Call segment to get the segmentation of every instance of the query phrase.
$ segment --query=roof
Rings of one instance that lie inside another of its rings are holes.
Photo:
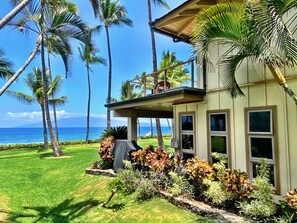
[[[123,101],[108,104],[104,105],[114,111],[114,116],[125,117],[129,117],[131,111],[137,112],[137,117],[142,117],[165,118],[172,118],[173,114],[173,105],[178,104],[194,102],[202,101],[205,94],[205,92],[201,89],[194,88],[182,86],[177,88],[166,90],[161,93],[148,95],[143,97],[131,99]]]
[[[153,27],[155,31],[160,33],[172,37],[176,41],[182,41],[190,43],[190,41],[195,22],[196,15],[202,10],[223,1],[211,0],[187,0],[181,5],[171,11],[167,14],[158,19],[153,22]]]

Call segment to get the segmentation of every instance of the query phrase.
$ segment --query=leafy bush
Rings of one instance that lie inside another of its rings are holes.
[[[156,189],[151,179],[143,177],[140,181],[138,186],[136,190],[136,199],[139,201],[143,201],[148,200],[152,198],[156,195]]]
[[[106,138],[100,143],[99,157],[100,156],[102,161],[99,162],[100,167],[103,169],[107,169],[112,167],[114,158],[112,153],[112,149],[115,142],[115,138],[112,136],[110,136]]]
[[[168,153],[163,150],[159,148],[155,150],[152,145],[148,146],[143,150],[139,150],[135,152],[132,153],[132,159],[140,169],[145,170],[149,169],[153,171],[168,172],[174,167],[174,156],[170,153]]]
[[[151,180],[153,184],[157,191],[158,190],[167,190],[169,184],[170,186],[171,182],[171,178],[168,175],[163,172],[151,172],[149,175],[149,177]]]
[[[127,126],[116,126],[118,127],[113,127],[107,128],[101,133],[100,140],[101,141],[108,137],[112,136],[116,139],[127,139]]]
[[[189,174],[190,180],[191,178],[195,186],[199,193],[204,193],[202,192],[206,189],[204,184],[203,183],[204,179],[214,180],[216,175],[214,168],[206,161],[204,160],[200,160],[197,158],[193,158],[188,160],[187,161],[185,168]]]
[[[233,169],[232,170],[228,169],[227,169],[223,177],[223,182],[226,189],[228,193],[230,193],[234,200],[241,200],[248,199],[250,196],[253,189],[247,174],[246,173],[239,170]]]
[[[252,195],[254,199],[250,202],[244,202],[240,203],[241,208],[243,213],[248,216],[254,217],[255,218],[259,218],[268,217],[274,214],[276,209],[276,205],[274,204],[273,199],[274,190],[270,182],[269,177],[269,168],[268,168],[266,159],[261,159],[259,169],[258,174],[254,179],[254,183],[257,189],[258,190],[254,190]]]
[[[174,172],[169,172],[169,176],[171,177],[171,184],[168,189],[169,192],[175,196],[182,195],[188,195],[186,196],[192,195],[193,189],[189,182],[188,181],[185,177]]]
[[[27,149],[34,148],[39,149],[43,148],[44,144],[45,143],[23,143],[19,144],[6,144],[0,145],[0,151],[9,150],[17,149],[21,149],[25,148]],[[58,142],[60,146],[61,145],[72,145],[85,144],[85,140],[74,140],[70,141],[62,141]],[[97,143],[100,141],[98,140],[89,140],[89,143]],[[49,143],[49,146],[51,146],[51,143]]]
[[[221,181],[213,181],[209,179],[204,179],[203,182],[203,184],[207,186],[207,189],[203,194],[215,204],[220,205],[222,204],[226,201],[231,199],[231,197],[229,193],[225,190],[224,186]]]
[[[284,197],[284,198],[287,203],[291,208],[296,210],[297,212],[297,188],[294,188],[294,189],[288,192],[287,193]]]

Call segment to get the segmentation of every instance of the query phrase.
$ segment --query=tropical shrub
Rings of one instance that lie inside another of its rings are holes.
[[[111,190],[111,194],[107,202],[103,203],[103,206],[107,205],[116,193],[130,194],[134,192],[139,184],[139,179],[141,179],[141,173],[133,168],[133,166],[130,161],[123,161],[125,166],[125,169],[121,169],[117,172],[117,176],[108,184],[108,188]]]
[[[215,170],[214,169],[208,162],[204,160],[200,160],[197,158],[193,158],[188,160],[187,161],[185,167],[185,168],[188,173],[190,178],[195,186],[195,189],[199,191],[196,192],[201,193],[203,193],[204,190],[206,190],[205,186],[203,183],[204,179],[214,180],[216,176]]]
[[[209,179],[204,179],[203,182],[203,184],[207,186],[207,188],[204,192],[203,194],[215,204],[220,205],[221,205],[226,201],[231,199],[231,195],[226,191],[224,186],[221,181],[213,181]]]
[[[297,188],[294,188],[294,189],[288,192],[287,193],[284,197],[285,200],[289,206],[293,209],[295,209],[296,212],[297,210]]]
[[[223,177],[222,181],[227,192],[231,194],[232,198],[235,200],[244,200],[249,198],[253,189],[248,176],[246,173],[239,170],[233,169],[232,170],[228,169],[227,169]]]
[[[164,150],[159,148],[155,149],[151,146],[152,145],[148,146],[143,150],[139,150],[135,152],[132,153],[132,161],[134,161],[139,168],[143,170],[148,170],[164,172],[168,173],[174,166],[174,155],[170,153],[165,152]]]
[[[156,189],[151,179],[149,178],[143,177],[139,182],[139,184],[136,190],[136,199],[139,201],[143,201],[148,200],[152,198],[156,195]]]
[[[260,162],[257,175],[254,179],[254,184],[257,189],[258,190],[254,190],[252,196],[254,199],[250,202],[245,201],[240,203],[240,208],[241,206],[242,211],[245,215],[250,216],[254,218],[260,218],[272,216],[275,213],[276,209],[276,204],[275,206],[273,197],[274,191],[273,187],[270,182],[269,177],[269,168],[268,168],[266,159],[261,159]]]
[[[153,184],[157,191],[158,190],[167,190],[168,187],[171,183],[171,179],[168,175],[163,172],[150,172],[149,177],[151,180]]]
[[[116,126],[118,127],[113,127],[107,128],[101,133],[100,140],[101,141],[108,137],[112,136],[116,139],[127,139],[127,126]]]
[[[99,161],[99,166],[103,169],[107,169],[112,167],[114,158],[112,153],[112,149],[115,142],[115,138],[112,136],[108,136],[110,137],[105,138],[100,144],[99,156],[101,157],[101,161]]]
[[[167,190],[169,192],[175,196],[181,195],[185,195],[188,196],[192,195],[193,190],[192,186],[184,176],[180,175],[179,175],[175,172],[169,172],[169,175],[171,179],[171,183]]]

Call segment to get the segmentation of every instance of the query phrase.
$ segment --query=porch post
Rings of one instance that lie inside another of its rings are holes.
[[[132,110],[130,117],[128,117],[128,127],[127,131],[128,135],[128,140],[133,140],[137,141],[137,117],[136,112],[133,112]]]

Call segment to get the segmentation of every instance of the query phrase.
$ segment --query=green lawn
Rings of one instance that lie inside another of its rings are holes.
[[[26,149],[0,152],[0,222],[36,222],[53,223],[76,222],[82,223],[115,222],[156,222],[213,222],[177,207],[160,198],[154,198],[154,199],[143,203],[139,203],[134,199],[134,195],[125,196],[117,194],[111,202],[104,209],[100,204],[108,199],[109,193],[106,185],[112,178],[101,176],[91,176],[84,173],[85,169],[91,165],[91,163],[98,159],[98,144],[84,145],[68,146],[62,147],[66,158],[53,158],[51,151],[44,151],[40,152],[35,149]]]

